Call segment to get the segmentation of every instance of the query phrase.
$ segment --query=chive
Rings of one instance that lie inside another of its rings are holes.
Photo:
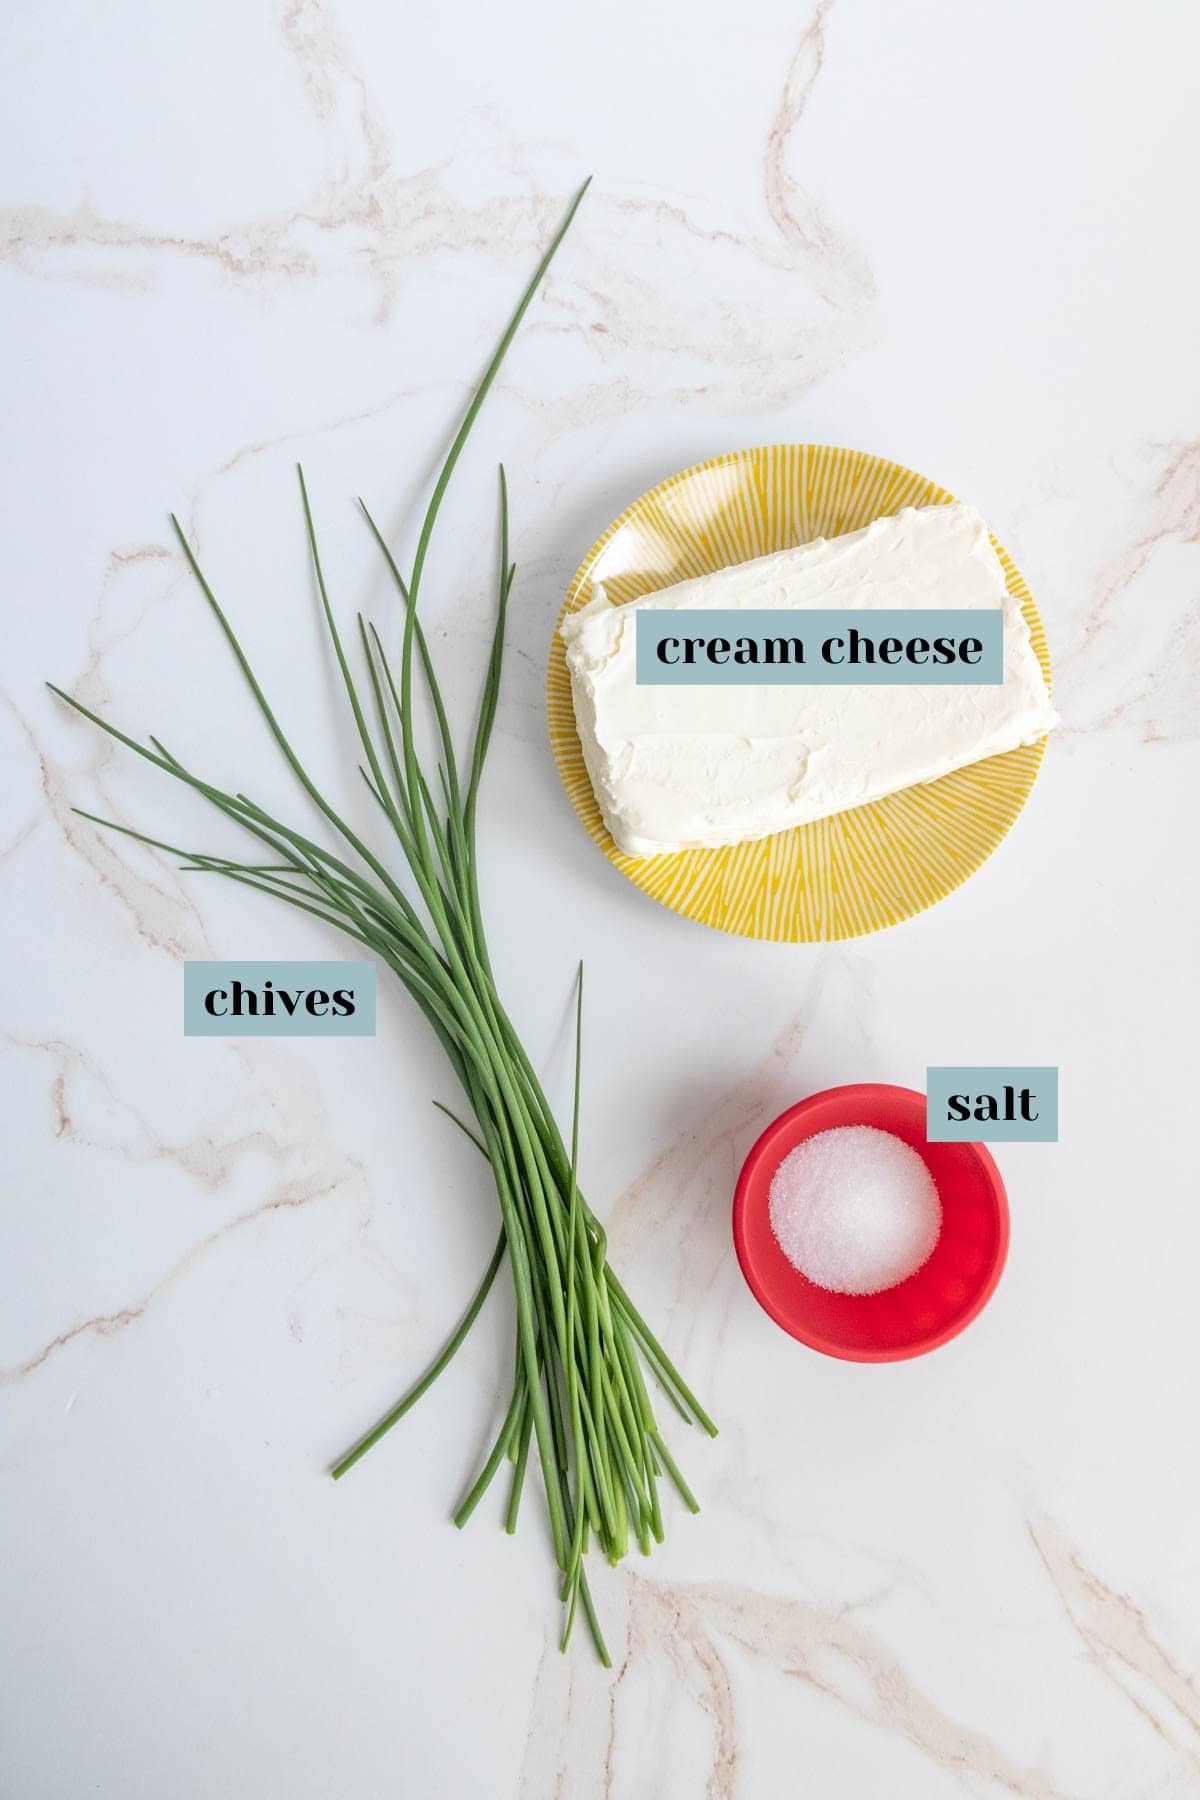
[[[532,1412],[527,1406],[522,1420],[517,1455],[515,1462],[505,1523],[506,1532],[511,1536],[515,1533],[521,1496],[526,1472],[532,1429]]]
[[[356,676],[334,612],[307,482],[298,470],[301,512],[322,624],[361,755],[360,769],[386,829],[387,848],[372,847],[320,787],[291,741],[177,519],[172,520],[183,554],[281,758],[336,848],[262,807],[245,792],[229,792],[187,767],[156,738],[140,743],[57,688],[52,691],[116,741],[204,800],[256,845],[245,857],[183,847],[85,812],[83,816],[178,858],[189,872],[222,876],[333,926],[397,974],[429,1023],[464,1098],[467,1117],[436,1101],[490,1165],[502,1229],[484,1276],[442,1350],[407,1392],[330,1470],[339,1480],[418,1402],[465,1343],[507,1253],[516,1308],[512,1394],[491,1450],[453,1518],[464,1526],[506,1458],[513,1466],[503,1524],[514,1532],[535,1445],[564,1609],[561,1646],[568,1644],[581,1604],[599,1659],[611,1666],[585,1571],[592,1544],[613,1564],[627,1554],[632,1537],[645,1555],[664,1534],[657,1484],[665,1472],[693,1511],[697,1504],[661,1437],[647,1391],[643,1363],[683,1419],[716,1430],[610,1269],[606,1234],[584,1198],[579,1179],[583,969],[579,966],[575,999],[575,1055],[569,1151],[526,1049],[497,993],[485,936],[476,842],[481,783],[496,716],[514,565],[510,557],[508,482],[501,469],[495,623],[469,755],[459,764],[433,657],[417,608],[441,505],[476,418],[520,323],[584,195],[581,187],[508,322],[444,458],[425,511],[407,580],[367,506],[359,504],[399,596],[402,633],[395,668],[374,625],[355,620],[364,676]],[[432,709],[438,753],[433,765],[422,761],[414,722],[418,681]],[[393,872],[397,846],[409,879]]]
[[[487,1297],[504,1255],[505,1239],[501,1233],[484,1276],[453,1334],[425,1373],[355,1447],[338,1461],[329,1471],[333,1479],[338,1480],[412,1408],[445,1369],[468,1334]]]

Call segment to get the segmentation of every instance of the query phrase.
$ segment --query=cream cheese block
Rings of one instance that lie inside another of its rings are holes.
[[[904,510],[840,538],[815,541],[675,584],[619,607],[609,602],[600,582],[590,603],[562,621],[576,721],[589,775],[605,823],[619,850],[634,858],[758,839],[867,803],[1041,738],[1057,721],[1019,603],[1012,597],[983,521],[974,509],[958,503]],[[634,614],[639,609],[1004,609],[1004,679],[1001,684],[956,686],[637,685]]]

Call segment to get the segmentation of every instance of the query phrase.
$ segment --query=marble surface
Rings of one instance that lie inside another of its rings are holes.
[[[2,29],[0,286],[5,352],[4,978],[0,1790],[8,1800],[373,1800],[377,1797],[766,1800],[794,1790],[826,1800],[1171,1800],[1200,1793],[1200,1609],[1192,1050],[1200,457],[1194,83],[1200,16],[1183,4],[827,0],[806,4],[395,7],[378,0],[218,0],[204,8],[11,0]],[[404,995],[386,988],[375,1040],[221,1043],[180,1036],[181,958],[337,955],[323,928],[92,829],[72,805],[221,843],[207,818],[55,706],[43,678],[272,800],[288,791],[172,546],[165,515],[176,508],[311,756],[348,795],[356,778],[317,638],[292,466],[304,459],[341,610],[389,605],[352,499],[362,492],[402,541],[471,378],[568,193],[590,169],[595,184],[460,472],[426,602],[458,716],[471,704],[486,641],[497,459],[511,470],[517,562],[509,673],[484,811],[483,868],[503,987],[560,1103],[567,1099],[569,986],[580,953],[590,969],[583,1159],[619,1265],[723,1426],[719,1440],[674,1438],[705,1510],[671,1515],[664,1551],[596,1582],[616,1668],[599,1670],[583,1637],[560,1659],[544,1526],[535,1506],[509,1542],[489,1501],[461,1536],[447,1520],[504,1403],[512,1317],[499,1293],[443,1385],[341,1486],[323,1470],[432,1352],[487,1258],[494,1207],[472,1152],[431,1106],[451,1085]],[[554,778],[541,708],[544,649],[564,583],[596,531],[652,480],[723,448],[796,437],[865,447],[915,466],[979,505],[1026,572],[1049,630],[1064,721],[1024,817],[987,867],[945,904],[884,936],[824,949],[740,943],[685,924],[625,885],[588,843]],[[814,1087],[871,1077],[919,1086],[929,1061],[1060,1064],[1063,1142],[1000,1152],[1014,1212],[1011,1263],[992,1306],[958,1343],[908,1366],[839,1366],[790,1343],[753,1304],[731,1257],[727,1206],[738,1161],[768,1118]]]

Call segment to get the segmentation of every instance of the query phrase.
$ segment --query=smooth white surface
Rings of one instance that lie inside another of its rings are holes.
[[[681,848],[712,847],[760,839],[932,780],[987,757],[1038,741],[1057,721],[1019,602],[1007,591],[1002,567],[979,513],[961,503],[905,509],[833,540],[821,539],[672,584],[619,607],[601,590],[562,624],[577,725],[594,792],[611,835],[626,855],[645,858]],[[634,613],[640,610],[811,610],[995,608],[1003,612],[1003,681],[996,685],[792,686],[783,684],[664,686],[639,683]]]
[[[1195,1421],[1194,853],[1198,436],[1194,75],[1200,22],[1187,5],[887,3],[406,9],[371,0],[167,7],[13,3],[5,17],[0,291],[5,352],[4,1249],[0,1791],[16,1800],[373,1800],[377,1797],[768,1800],[798,1787],[824,1800],[1019,1795],[1052,1800],[1174,1800],[1200,1792],[1200,1458]],[[164,514],[178,510],[306,753],[369,819],[317,633],[292,464],[304,458],[338,608],[395,615],[352,497],[405,531],[466,390],[566,195],[589,168],[597,181],[458,477],[426,598],[458,715],[467,715],[487,646],[497,459],[510,468],[520,575],[481,848],[501,982],[560,1102],[568,1098],[569,988],[581,953],[589,966],[583,1164],[620,1268],[724,1427],[717,1443],[672,1436],[706,1510],[670,1516],[664,1553],[596,1585],[618,1669],[558,1656],[546,1544],[535,1507],[511,1543],[487,1503],[463,1536],[446,1522],[504,1404],[511,1321],[497,1298],[443,1385],[341,1486],[322,1470],[428,1357],[489,1255],[495,1218],[474,1152],[430,1105],[450,1084],[404,997],[383,986],[375,1041],[225,1044],[182,1039],[180,958],[336,954],[322,928],[93,831],[73,803],[220,845],[214,822],[57,709],[44,677],[273,802],[290,790],[172,547]],[[794,437],[866,447],[924,471],[978,506],[1026,573],[1048,626],[1062,716],[1029,808],[990,864],[946,904],[884,936],[824,950],[726,940],[657,908],[607,866],[578,826],[551,767],[541,703],[545,647],[566,580],[602,526],[653,480],[727,447]],[[1000,1150],[1013,1208],[1013,1254],[993,1304],[958,1342],[892,1368],[832,1364],[788,1341],[753,1305],[732,1258],[727,1211],[739,1159],[770,1117],[813,1088],[856,1079],[921,1084],[926,1063],[1059,1063],[1063,1143]]]

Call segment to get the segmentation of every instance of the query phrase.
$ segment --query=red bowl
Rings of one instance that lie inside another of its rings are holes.
[[[933,1350],[957,1335],[981,1310],[998,1284],[1009,1246],[1009,1215],[1005,1189],[994,1161],[982,1144],[926,1142],[926,1096],[907,1088],[859,1083],[830,1089],[807,1098],[780,1115],[761,1135],[744,1162],[733,1200],[734,1244],[745,1279],[760,1305],[787,1332],[812,1348],[840,1359],[864,1362],[901,1361]],[[817,1286],[790,1264],[775,1238],[769,1219],[769,1188],[778,1164],[804,1139],[833,1127],[867,1125],[893,1133],[923,1156],[937,1187],[943,1210],[941,1235],[928,1261],[904,1282],[874,1295],[840,1295]]]

